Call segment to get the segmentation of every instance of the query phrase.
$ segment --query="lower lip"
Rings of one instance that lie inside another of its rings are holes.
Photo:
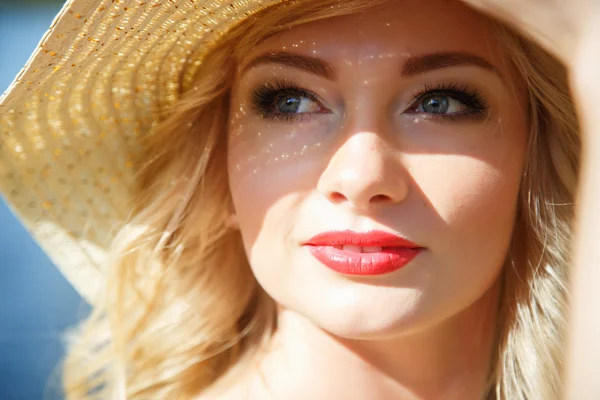
[[[389,273],[397,270],[408,264],[412,259],[420,253],[422,249],[418,248],[411,248],[395,247],[383,248],[381,252],[367,253],[358,253],[345,251],[335,247],[329,246],[310,246],[310,250],[314,257],[330,269],[343,274],[352,275],[379,275]]]

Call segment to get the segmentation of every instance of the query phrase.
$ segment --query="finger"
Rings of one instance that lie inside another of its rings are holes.
[[[569,15],[558,5],[551,1],[542,2],[535,0],[526,1],[520,0],[460,0],[469,6],[508,25],[530,39],[535,41],[555,56],[565,62],[569,58],[574,47],[575,39],[575,27],[569,22],[575,18]]]

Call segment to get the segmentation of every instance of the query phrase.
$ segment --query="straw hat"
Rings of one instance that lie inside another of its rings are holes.
[[[21,219],[34,238],[67,278],[89,302],[103,286],[101,269],[109,242],[128,213],[128,192],[134,173],[133,157],[140,148],[140,138],[151,134],[156,125],[158,111],[176,102],[180,93],[186,90],[203,58],[214,42],[235,24],[256,12],[282,0],[72,0],[64,6],[29,61],[0,100],[0,190],[12,209]]]

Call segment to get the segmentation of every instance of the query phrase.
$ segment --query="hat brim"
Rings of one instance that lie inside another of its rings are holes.
[[[161,111],[175,103],[191,82],[205,55],[222,35],[247,17],[282,0],[231,1],[175,0],[102,0],[73,0],[63,7],[27,64],[0,100],[0,190],[9,205],[48,256],[84,298],[93,303],[104,287],[103,268],[110,242],[130,211],[128,201],[135,171],[133,160],[141,149],[140,139],[154,131]]]

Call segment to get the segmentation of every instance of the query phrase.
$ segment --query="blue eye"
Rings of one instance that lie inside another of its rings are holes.
[[[425,97],[420,104],[420,109],[423,112],[433,114],[454,114],[462,112],[469,109],[469,107],[460,101],[447,95],[431,95]]]
[[[278,81],[273,83],[268,82],[262,85],[253,92],[252,97],[252,105],[254,109],[261,117],[276,120],[295,120],[301,118],[310,114],[321,113],[328,111],[325,107],[323,107],[315,94],[306,90],[300,88],[286,81]]]
[[[488,104],[480,92],[465,85],[449,84],[443,84],[433,87],[426,86],[422,91],[414,95],[415,100],[411,105],[404,113],[411,114],[423,114],[442,119],[456,120],[462,118],[482,119],[487,117]]]
[[[481,119],[486,118],[488,109],[487,102],[479,92],[466,86],[454,84],[443,84],[435,87],[425,87],[421,92],[414,95],[415,99],[412,104],[404,113],[409,114],[423,114],[442,119],[457,120],[462,118]],[[285,120],[290,121],[308,117],[312,114],[325,113],[329,111],[324,107],[315,94],[283,80],[265,83],[252,92],[252,105],[257,114],[264,118],[275,120]]]
[[[299,95],[282,93],[277,97],[274,103],[274,107],[276,112],[292,114],[312,112],[318,112],[320,108],[318,103],[305,96]]]

